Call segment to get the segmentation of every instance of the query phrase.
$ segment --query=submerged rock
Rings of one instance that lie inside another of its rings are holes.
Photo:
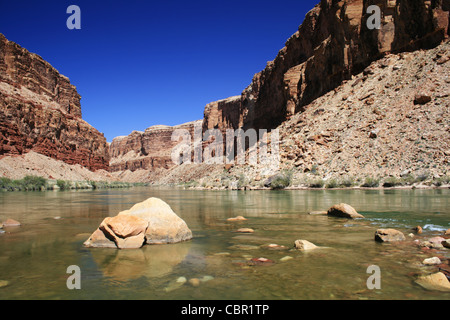
[[[118,216],[105,218],[93,235],[83,244],[87,247],[104,248],[135,249],[141,247],[146,244],[161,244],[176,243],[192,239],[192,233],[184,221],[175,214],[167,203],[157,198],[151,198],[143,202],[137,204],[130,209],[119,213]]]
[[[249,220],[247,219],[242,216],[238,216],[236,217],[227,219],[227,221],[231,222],[240,221],[245,221]]]
[[[326,215],[329,213],[326,211],[312,211],[307,214],[311,215]]]
[[[240,229],[239,229],[235,232],[240,233],[254,233],[254,230],[250,228],[242,228]]]
[[[433,274],[419,277],[416,281],[417,284],[428,290],[447,292],[450,292],[450,283],[444,273],[440,272]]]
[[[380,229],[375,232],[375,241],[380,242],[391,242],[402,241],[406,240],[406,238],[403,233],[397,230],[393,229]]]
[[[7,220],[3,222],[3,227],[14,227],[21,226],[21,223],[13,219],[7,219]]]
[[[327,214],[330,216],[345,218],[354,219],[360,218],[364,218],[364,216],[358,213],[357,212],[353,207],[347,204],[343,203],[340,204],[336,205],[335,205],[328,210]]]

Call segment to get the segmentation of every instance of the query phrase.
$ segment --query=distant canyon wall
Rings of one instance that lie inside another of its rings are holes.
[[[112,142],[110,146],[110,153],[111,157],[110,168],[110,172],[119,172],[128,170],[133,172],[140,169],[148,170],[169,169],[175,165],[172,159],[172,150],[181,142],[177,141],[172,141],[172,136],[175,130],[187,130],[192,138],[194,135],[194,129],[196,125],[201,129],[202,120],[190,122],[180,125],[171,127],[162,125],[150,127],[143,132],[139,131],[133,131],[129,136],[116,137]]]

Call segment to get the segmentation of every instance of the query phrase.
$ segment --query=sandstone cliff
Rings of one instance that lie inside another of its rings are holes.
[[[110,172],[116,172],[144,170],[157,171],[161,169],[168,169],[174,166],[171,155],[173,149],[180,142],[176,141],[172,141],[172,135],[175,130],[180,129],[188,130],[191,136],[194,137],[194,128],[197,124],[201,129],[202,120],[199,120],[172,127],[163,125],[150,127],[143,132],[137,131],[132,132],[129,136],[117,137],[112,141],[110,148],[110,153],[111,157]]]
[[[268,63],[265,69],[255,75],[250,85],[238,96],[210,103],[204,109],[203,132],[209,129],[218,129],[223,132],[227,129],[269,129],[279,128],[282,134],[282,168],[291,169],[301,174],[320,169],[323,178],[344,175],[399,175],[399,170],[426,170],[426,166],[433,169],[428,171],[438,175],[446,172],[448,164],[448,154],[442,153],[435,141],[448,144],[448,132],[442,130],[443,123],[434,120],[448,113],[448,97],[442,92],[435,96],[430,96],[431,101],[436,101],[417,111],[410,104],[420,86],[436,92],[437,84],[449,88],[444,76],[448,69],[427,64],[426,58],[433,59],[439,54],[445,59],[446,54],[433,52],[426,56],[418,56],[418,50],[435,48],[448,38],[450,1],[400,0],[322,0],[306,16],[298,31],[289,38],[274,60]],[[395,123],[381,122],[398,114],[419,119],[424,137],[431,137],[433,141],[420,143],[416,138],[412,144],[403,140],[403,146],[410,145],[405,161],[399,161],[395,164],[399,152],[406,152],[397,144],[398,138],[384,137],[374,141],[365,131],[388,129],[394,135],[416,137],[417,127],[413,124],[405,131],[400,120]],[[150,177],[165,183],[208,177],[205,181],[220,183],[222,171],[203,165],[193,169],[191,165],[171,168],[169,172]],[[367,27],[367,21],[372,13],[367,11],[368,6],[376,4],[381,10],[381,28],[372,30]],[[233,177],[248,174],[251,180],[270,173],[264,168],[246,167],[243,172],[238,168],[229,171]],[[413,51],[408,67],[415,71],[408,74],[405,69],[390,66],[391,62],[404,56],[396,54]],[[140,163],[140,159],[127,161],[133,170],[155,167]],[[387,56],[391,59],[380,70],[373,64]],[[402,85],[392,84],[391,73],[400,84],[405,77],[409,82]],[[169,148],[174,147],[156,140],[151,143]],[[340,91],[345,92],[346,99],[342,97],[334,99],[334,95]],[[423,148],[433,150],[433,156],[423,155]],[[377,144],[377,152],[383,160],[373,155],[373,144]],[[419,112],[429,113],[426,120],[420,118]],[[358,122],[365,122],[367,127],[359,128]],[[139,144],[132,149],[139,155]],[[366,124],[363,116],[366,112],[369,116]],[[416,63],[424,66],[416,70]],[[343,112],[347,108],[352,109],[350,113]],[[438,48],[445,51],[448,45]],[[380,81],[375,75],[379,71]],[[333,122],[334,117],[341,122]],[[127,169],[122,166],[116,170]],[[349,138],[354,133],[356,138]],[[347,126],[345,117],[349,118]]]
[[[285,46],[273,61],[269,62],[264,70],[255,75],[252,82],[243,92],[240,99],[235,98],[221,102],[219,108],[205,108],[205,127],[210,128],[213,123],[217,128],[272,129],[291,117],[312,101],[340,85],[342,81],[351,79],[352,75],[358,74],[374,61],[391,52],[413,51],[421,48],[428,49],[437,46],[449,33],[449,21],[450,1],[398,0],[349,0],[345,1],[323,0],[307,14],[297,33],[288,39]],[[370,16],[366,9],[373,4],[379,5],[382,13],[382,22],[380,30],[367,28],[367,20]]]
[[[71,164],[79,164],[91,170],[108,169],[109,163],[108,145],[104,136],[81,118],[80,96],[67,77],[59,74],[57,70],[39,56],[28,51],[0,34],[0,157],[25,154],[31,150],[44,155]]]

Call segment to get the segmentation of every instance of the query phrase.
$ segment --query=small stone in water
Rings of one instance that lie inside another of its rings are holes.
[[[4,280],[0,280],[0,288],[5,287],[9,285],[9,281]]]
[[[286,256],[282,258],[281,257],[280,261],[283,262],[293,259],[294,258],[290,256]]]
[[[193,286],[193,287],[197,287],[200,286],[200,280],[197,278],[193,278],[189,280],[189,284]]]
[[[437,257],[432,257],[434,258],[425,259],[423,262],[423,264],[428,265],[437,265],[442,263],[440,259]]]
[[[180,277],[175,281],[178,283],[182,283],[183,284],[187,282],[187,279],[184,277]]]
[[[200,280],[200,281],[205,282],[210,281],[214,279],[214,277],[210,276],[205,276],[201,279]]]

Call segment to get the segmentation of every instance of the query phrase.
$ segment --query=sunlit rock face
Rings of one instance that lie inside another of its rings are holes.
[[[69,80],[39,56],[28,51],[0,34],[0,157],[25,154],[31,151],[71,164],[78,164],[93,171],[100,169],[108,170],[109,164],[109,154],[108,145],[104,136],[93,127],[83,120],[81,116],[81,97]]]

